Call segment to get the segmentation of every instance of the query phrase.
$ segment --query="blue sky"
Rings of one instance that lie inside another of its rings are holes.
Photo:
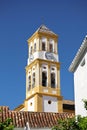
[[[25,67],[27,64],[27,55],[28,49],[27,44],[27,40],[37,29],[40,25],[44,24],[50,29],[57,34],[58,34],[59,38],[58,43],[59,57],[61,65],[61,89],[64,99],[74,100],[74,91],[73,78],[73,74],[68,71],[68,69],[74,57],[82,42],[84,38],[87,33],[87,0],[0,0],[0,105],[9,106],[11,110],[12,109],[23,103],[25,98]]]

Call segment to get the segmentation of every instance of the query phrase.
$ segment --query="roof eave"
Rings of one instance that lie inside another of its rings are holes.
[[[77,52],[75,57],[72,62],[69,68],[70,73],[71,72],[75,72],[79,64],[87,51],[87,36],[86,36],[82,43],[82,44]]]

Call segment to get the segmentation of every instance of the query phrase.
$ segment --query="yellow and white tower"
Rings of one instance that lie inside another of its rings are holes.
[[[44,25],[41,25],[37,30],[28,40],[28,60],[26,68],[26,93],[25,106],[25,110],[29,111],[40,112],[61,112],[63,111],[62,102],[62,98],[60,90],[60,64],[58,54],[58,47],[57,45],[58,37],[55,33],[50,30]]]

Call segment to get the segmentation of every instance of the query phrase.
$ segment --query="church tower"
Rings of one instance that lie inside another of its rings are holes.
[[[63,112],[62,101],[62,99],[60,87],[60,64],[58,54],[58,44],[57,46],[58,40],[58,36],[44,25],[41,25],[33,35],[27,40],[28,44],[28,57],[26,69],[26,93],[25,106],[25,110],[29,111],[40,112]]]

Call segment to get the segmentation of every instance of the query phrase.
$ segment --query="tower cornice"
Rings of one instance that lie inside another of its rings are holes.
[[[27,101],[31,98],[37,94],[38,94],[42,96],[43,95],[48,96],[57,97],[59,99],[63,99],[63,96],[61,96],[57,94],[51,94],[47,93],[49,94],[45,93],[35,92],[35,93],[31,95],[27,98],[24,100]]]
[[[36,32],[27,40],[28,44],[36,38],[40,37],[38,38],[40,38],[44,36],[45,37],[49,39],[50,39],[50,37],[54,39],[56,42],[57,43],[58,42],[57,38],[58,40],[58,35],[46,34],[48,33],[42,32]]]
[[[41,59],[37,59],[35,60],[27,66],[25,67],[26,71],[26,72],[30,69],[28,68],[32,68],[32,66],[36,65],[38,62],[40,65],[44,63],[45,64],[50,65],[54,64],[53,65],[55,64],[58,69],[60,69],[60,62],[58,62],[47,60]]]

